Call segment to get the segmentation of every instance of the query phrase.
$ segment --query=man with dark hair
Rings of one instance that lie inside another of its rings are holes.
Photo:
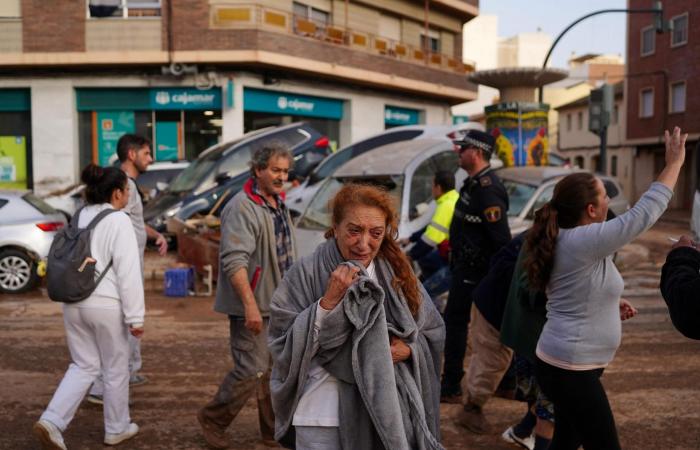
[[[436,209],[428,225],[412,234],[409,238],[402,239],[400,243],[404,246],[413,241],[413,247],[407,252],[408,256],[418,263],[421,270],[421,281],[438,308],[442,309],[437,302],[437,297],[446,291],[449,286],[450,273],[448,262],[449,240],[449,229],[459,195],[455,190],[455,176],[453,172],[446,170],[436,172],[433,182],[432,195],[436,202]]]
[[[127,206],[122,209],[129,217],[136,234],[142,274],[144,270],[144,255],[147,239],[153,239],[158,247],[160,256],[164,256],[167,251],[168,244],[164,236],[145,223],[143,216],[143,205],[141,195],[135,180],[153,161],[151,153],[151,144],[149,140],[143,137],[131,134],[124,134],[117,143],[117,155],[121,163],[120,168],[128,175],[129,197]],[[148,381],[145,376],[138,373],[142,366],[140,339],[135,338],[129,334],[130,354],[129,358],[130,380],[130,387],[144,384]],[[103,404],[103,395],[104,387],[101,375],[93,385],[87,398],[90,403],[97,404]]]
[[[469,175],[460,191],[450,229],[451,259],[452,278],[445,313],[446,334],[444,370],[442,380],[441,401],[451,403],[462,403],[461,381],[465,373],[463,366],[467,345],[467,334],[472,303],[472,291],[487,273],[491,257],[512,239],[507,221],[508,199],[507,193],[500,179],[492,172],[489,162],[494,146],[494,138],[489,134],[476,130],[469,130],[459,139],[454,141],[459,147],[460,165]],[[486,425],[480,406],[468,402],[457,422],[464,425],[465,419],[476,419],[472,428],[485,432]]]
[[[700,340],[700,295],[700,253],[696,242],[687,236],[681,236],[668,255],[662,270],[660,285],[662,295],[667,304],[672,322],[676,329],[688,338]]]
[[[229,316],[230,346],[234,367],[225,377],[213,399],[197,413],[204,438],[210,446],[220,449],[229,447],[225,432],[251,395],[257,392],[259,419],[262,437],[265,444],[274,444],[274,421],[269,388],[271,360],[267,344],[270,304],[272,294],[296,257],[296,245],[289,212],[284,203],[283,185],[287,178],[294,157],[285,146],[268,144],[254,152],[251,162],[251,176],[242,190],[229,201],[221,215],[221,234],[219,256],[219,274],[214,310]]]

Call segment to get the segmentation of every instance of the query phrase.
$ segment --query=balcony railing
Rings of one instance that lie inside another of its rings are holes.
[[[465,63],[449,55],[429,51],[419,46],[414,46],[406,43],[332,24],[297,16],[290,12],[269,8],[261,5],[231,4],[218,3],[210,7],[210,25],[216,29],[257,29],[295,35],[314,40],[367,52],[401,61],[456,73],[464,74],[475,70],[474,63]]]

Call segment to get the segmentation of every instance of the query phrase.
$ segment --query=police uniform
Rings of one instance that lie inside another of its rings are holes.
[[[511,237],[507,219],[508,201],[507,193],[501,181],[489,166],[466,179],[460,191],[449,233],[451,248],[451,263],[452,278],[447,304],[444,314],[447,335],[445,344],[442,395],[447,397],[461,395],[460,383],[464,373],[463,364],[467,343],[467,333],[472,300],[472,292],[475,287],[487,273],[491,256],[510,241]],[[471,130],[457,144],[474,146],[485,150],[488,156],[493,148],[493,138],[485,133]]]

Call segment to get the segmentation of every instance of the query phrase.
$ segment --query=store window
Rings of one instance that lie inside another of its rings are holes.
[[[653,26],[642,28],[641,33],[641,39],[640,56],[647,56],[653,54],[655,51],[655,44],[656,34],[655,30]]]
[[[680,113],[685,111],[686,107],[686,84],[683,80],[683,82],[672,83],[670,89],[671,93],[670,98],[670,113]]]
[[[161,0],[88,0],[87,4],[88,18],[122,18],[145,17],[157,17],[161,16]]]
[[[0,189],[29,189],[33,188],[32,177],[31,125],[30,89],[0,89]]]
[[[640,98],[639,117],[644,118],[652,117],[654,113],[654,92],[652,88],[645,88],[640,91]]]
[[[681,15],[673,17],[671,20],[672,24],[671,39],[671,47],[681,46],[688,42],[688,14],[686,13]]]

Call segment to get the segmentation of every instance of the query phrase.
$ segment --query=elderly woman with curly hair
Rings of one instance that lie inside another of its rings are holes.
[[[350,184],[341,189],[332,202],[332,225],[326,234],[327,240],[311,255],[301,260],[290,269],[272,299],[269,341],[273,362],[271,384],[272,400],[276,416],[276,438],[284,444],[303,449],[440,449],[439,406],[441,352],[445,334],[442,319],[414,274],[408,261],[397,244],[397,216],[391,195],[373,186]]]

